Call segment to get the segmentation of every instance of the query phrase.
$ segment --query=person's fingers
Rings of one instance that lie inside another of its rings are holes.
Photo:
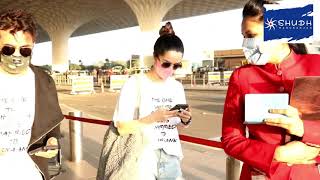
[[[164,107],[160,107],[156,109],[158,110],[156,111],[166,111],[168,109]]]
[[[191,116],[191,112],[186,110],[181,110],[181,113],[185,115]]]
[[[191,118],[188,116],[180,116],[181,119],[185,121],[189,120]]]
[[[289,105],[288,107],[287,114],[288,117],[295,117],[300,115],[301,114],[298,109],[294,107]]]
[[[50,150],[46,151],[40,151],[35,154],[48,155],[56,155],[58,152],[58,150]]]
[[[59,150],[49,150],[46,152],[55,156],[56,154],[57,156],[58,151]]]
[[[302,161],[298,164],[315,164],[317,162],[314,160],[305,160],[303,161]]]
[[[167,115],[174,115],[178,113],[180,111],[178,110],[171,110],[173,111],[166,110],[164,113]]]
[[[164,114],[166,118],[169,118],[178,116],[178,110],[173,110],[175,111],[166,111]]]
[[[307,147],[307,151],[311,154],[315,155],[315,156],[319,155],[319,148],[308,146]]]
[[[178,116],[183,119],[190,119],[191,116],[187,114],[179,113]]]
[[[296,160],[294,161],[286,163],[288,164],[286,165],[291,166],[295,164],[314,164],[317,162],[314,160]]]
[[[267,119],[262,120],[266,123],[281,124],[283,124],[283,119],[281,118],[265,118]]]
[[[290,130],[289,125],[283,124],[274,124],[270,123],[272,124],[268,124],[266,125],[278,127],[288,130]]]
[[[58,145],[58,141],[55,137],[51,137],[47,140],[47,144],[46,142],[47,146],[53,146]]]
[[[191,118],[191,113],[188,111],[185,110],[181,111],[179,114],[178,112],[178,116],[182,119],[183,119],[187,120]]]
[[[186,110],[191,113],[192,111],[190,104]]]
[[[266,125],[278,127],[286,129],[288,129],[288,125],[287,124],[273,123],[267,123],[269,122],[265,123]]]
[[[181,110],[176,110],[170,111],[166,110],[164,111],[162,117],[164,117],[160,119],[160,122],[164,122],[165,121],[169,118],[176,117],[178,117],[186,119],[190,119],[191,115],[191,113],[190,112],[186,110],[180,109]]]
[[[58,154],[58,150],[47,150],[49,151],[44,152],[46,151],[43,151],[35,153],[36,156],[38,156],[46,158],[50,158],[54,157]]]
[[[285,117],[281,117],[279,118],[267,118],[263,120],[265,123],[269,123],[280,124],[284,124],[289,125],[293,123],[294,121],[294,119],[293,118]]]
[[[280,114],[290,117],[294,117],[299,116],[299,111],[295,108],[291,106],[288,106],[288,109],[271,109],[270,108],[269,113],[274,114]]]
[[[289,118],[266,118],[268,119],[264,119],[264,123],[271,126],[275,126],[283,128],[288,129],[291,124],[290,120],[291,121],[293,121]]]
[[[274,114],[279,114],[286,115],[287,113],[287,109],[269,109],[269,113]]]

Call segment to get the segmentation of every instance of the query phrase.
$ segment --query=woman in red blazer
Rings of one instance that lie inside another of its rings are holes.
[[[259,179],[286,180],[319,180],[320,176],[318,168],[317,159],[319,153],[320,137],[320,121],[313,121],[305,119],[300,119],[298,110],[292,107],[286,110],[270,110],[274,113],[287,115],[289,118],[277,119],[266,119],[264,124],[248,125],[244,124],[244,98],[245,94],[256,93],[290,93],[292,89],[294,78],[300,76],[320,76],[320,55],[314,55],[306,54],[306,49],[304,45],[298,44],[268,43],[263,41],[263,4],[269,4],[274,2],[263,0],[250,0],[245,6],[243,10],[242,33],[244,37],[244,42],[243,47],[245,56],[250,64],[236,69],[231,76],[224,109],[222,133],[222,141],[224,149],[227,154],[244,162],[241,174],[241,180]],[[294,136],[295,140],[287,141],[289,136]],[[246,128],[248,128],[248,134],[246,137]]]

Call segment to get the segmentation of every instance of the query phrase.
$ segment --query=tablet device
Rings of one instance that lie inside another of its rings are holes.
[[[244,123],[247,124],[259,124],[263,123],[263,120],[267,118],[279,118],[286,117],[286,116],[278,114],[272,114],[268,112],[271,109],[286,109],[288,108],[289,100],[289,95],[284,93],[280,94],[246,94],[245,97],[245,119]]]

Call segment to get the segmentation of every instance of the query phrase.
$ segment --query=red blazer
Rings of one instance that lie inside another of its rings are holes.
[[[273,158],[276,147],[285,143],[286,131],[281,128],[265,125],[247,125],[243,124],[244,120],[244,98],[245,94],[256,93],[290,93],[292,89],[294,78],[301,76],[320,76],[320,55],[297,55],[292,51],[288,58],[279,65],[269,64],[261,66],[247,65],[239,68],[234,71],[230,79],[229,86],[224,107],[222,131],[222,141],[224,149],[227,154],[244,162],[241,174],[241,180],[246,180],[251,179],[251,175],[256,170],[266,175],[273,180],[301,180],[305,179],[312,180],[320,180],[320,175],[318,170],[316,164],[310,165],[298,165],[288,166],[284,163],[275,162]],[[315,121],[303,120],[304,124],[304,135],[302,141],[306,143],[320,144],[320,121]],[[249,137],[246,137],[246,129],[248,127]]]

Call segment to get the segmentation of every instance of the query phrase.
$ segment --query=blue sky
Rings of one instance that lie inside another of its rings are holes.
[[[201,62],[205,57],[205,51],[212,52],[215,50],[220,50],[241,48],[242,42],[241,27],[241,9],[228,11],[182,19],[174,20],[170,20],[176,33],[183,41],[185,48],[185,54],[184,59],[194,62]],[[124,29],[93,34],[72,38],[69,39],[69,59],[76,64],[80,58],[85,65],[96,64],[96,63],[107,58],[114,60],[129,60],[132,54],[139,54],[140,52],[151,55],[154,42],[158,36],[157,32],[151,35],[144,35],[140,31],[139,27],[133,27]],[[32,63],[38,65],[51,64],[52,59],[51,50],[51,42],[42,43],[36,44],[33,55]]]

